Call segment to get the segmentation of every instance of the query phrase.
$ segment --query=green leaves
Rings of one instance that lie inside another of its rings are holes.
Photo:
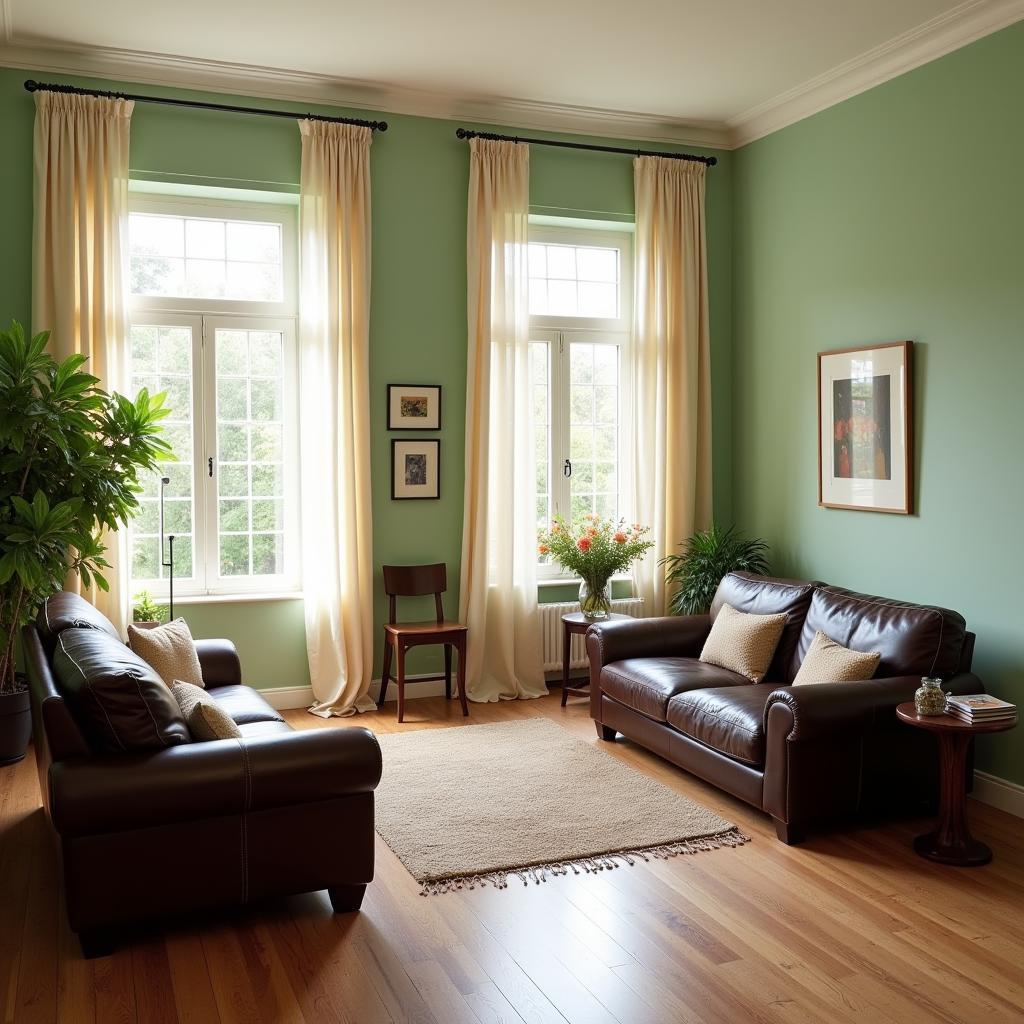
[[[669,606],[671,612],[678,614],[702,614],[708,611],[719,583],[731,571],[746,571],[764,575],[769,571],[766,556],[769,547],[762,539],[746,539],[737,534],[732,527],[724,531],[713,525],[709,530],[696,533],[685,542],[683,554],[667,555],[660,563],[667,566],[666,581],[674,591]]]

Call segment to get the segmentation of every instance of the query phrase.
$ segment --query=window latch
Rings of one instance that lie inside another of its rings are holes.
[[[208,475],[211,479],[213,476],[213,465],[214,461],[212,456],[208,458]]]
[[[563,474],[566,478],[570,478],[572,474],[572,466],[571,461],[567,458],[564,462],[563,470]]]

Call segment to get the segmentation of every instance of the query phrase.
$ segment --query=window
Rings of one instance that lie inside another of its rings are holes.
[[[223,594],[294,589],[298,584],[296,539],[298,535],[295,313],[295,210],[266,204],[133,196],[129,224],[131,308],[130,349],[132,388],[166,392],[170,415],[163,423],[176,457],[144,484],[140,510],[131,527],[132,589],[165,590],[167,550],[160,551],[160,477],[164,477],[164,536],[174,535],[176,594]]]
[[[556,514],[572,520],[589,512],[616,519],[625,513],[628,481],[624,479],[628,395],[626,347],[629,336],[632,296],[631,235],[625,231],[531,226],[529,259],[530,275],[531,351],[536,469],[536,514],[538,530],[547,526]],[[540,576],[555,577],[561,570],[547,558],[541,560]]]

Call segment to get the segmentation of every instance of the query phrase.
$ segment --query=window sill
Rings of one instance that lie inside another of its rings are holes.
[[[579,586],[582,581],[579,577],[543,577],[538,579],[538,588],[552,587]],[[633,578],[629,575],[618,575],[612,577],[609,582],[612,583],[631,583]]]
[[[193,605],[247,603],[298,600],[304,599],[303,591],[283,591],[281,592],[263,592],[227,594],[209,594],[175,595],[174,605]],[[164,595],[160,597],[153,596],[153,601],[160,603],[166,603],[168,597]]]

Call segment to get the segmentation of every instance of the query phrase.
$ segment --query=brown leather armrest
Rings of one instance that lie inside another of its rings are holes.
[[[139,829],[173,822],[203,819],[329,799],[375,790],[381,775],[381,751],[373,734],[362,728],[301,730],[242,740],[225,740],[179,745],[146,755],[115,755],[53,763],[49,773],[51,815],[57,832],[66,837]]]
[[[765,733],[783,732],[790,741],[818,738],[853,728],[861,730],[875,726],[890,728],[896,723],[895,709],[898,704],[913,700],[913,696],[921,681],[919,676],[904,676],[849,682],[812,684],[778,688],[769,695],[764,712]],[[970,673],[961,673],[944,682],[943,689],[948,693],[963,694],[984,692],[984,685],[978,677]]]
[[[242,683],[240,662],[234,642],[226,639],[200,639],[194,641],[201,668],[205,686],[209,688],[230,685],[237,685]]]
[[[712,625],[708,615],[678,617],[672,616],[596,623],[589,628],[586,638],[587,651],[592,667],[632,658],[655,657],[698,657]]]

